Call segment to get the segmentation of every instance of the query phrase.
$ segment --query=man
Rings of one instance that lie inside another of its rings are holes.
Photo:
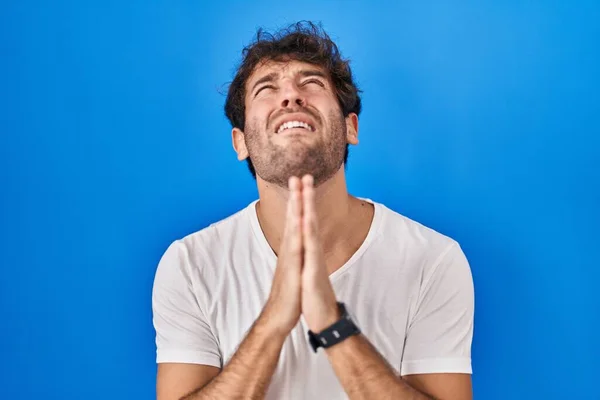
[[[157,348],[157,394],[158,400],[183,399],[429,399],[462,400],[471,398],[471,347],[474,305],[472,279],[468,263],[456,242],[373,201],[354,197],[347,193],[344,169],[350,144],[358,144],[358,116],[362,105],[348,65],[326,33],[314,25],[299,23],[272,36],[259,31],[256,41],[243,52],[244,58],[229,89],[225,110],[233,126],[232,141],[239,160],[246,160],[258,184],[259,200],[226,219],[171,244],[160,261],[153,290],[153,306]]]

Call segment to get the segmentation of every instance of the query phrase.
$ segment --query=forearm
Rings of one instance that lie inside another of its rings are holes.
[[[274,371],[279,359],[281,349],[286,336],[275,334],[271,328],[259,318],[250,330],[227,365],[223,369],[210,383],[186,396],[180,400],[201,400],[250,398],[255,399],[264,398]]]
[[[336,345],[326,349],[327,355],[339,380],[350,399],[354,400],[363,399],[427,400],[431,400],[433,398],[416,390],[400,377],[396,375],[394,371],[385,360],[369,342],[364,335],[355,335]]]

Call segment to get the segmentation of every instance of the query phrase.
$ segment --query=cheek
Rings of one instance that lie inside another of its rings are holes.
[[[269,108],[264,104],[256,104],[250,109],[246,109],[246,117],[248,121],[253,121],[253,124],[255,127],[260,126],[265,126],[267,122],[267,118],[269,114]]]
[[[328,95],[320,98],[313,103],[317,109],[318,109],[322,116],[331,120],[334,116],[337,120],[342,115],[341,108],[338,103],[336,99]]]
[[[247,143],[250,143],[250,146],[263,144],[270,139],[266,133],[266,129],[264,125],[264,120],[256,116],[248,116],[249,119],[246,120],[245,133]]]

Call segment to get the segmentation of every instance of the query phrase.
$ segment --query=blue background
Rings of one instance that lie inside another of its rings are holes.
[[[257,27],[275,28],[299,19],[320,20],[349,59],[364,94],[364,111],[360,120],[360,145],[351,149],[348,171],[349,190],[355,195],[369,197],[458,240],[470,260],[476,286],[476,319],[473,349],[474,385],[476,399],[521,399],[598,398],[600,302],[597,289],[600,211],[599,117],[600,113],[600,4],[594,1],[410,2],[388,3],[340,2],[217,2],[211,6],[192,1],[6,2],[0,15],[0,175],[1,182],[0,247],[0,399],[151,399],[155,392],[154,333],[151,321],[151,288],[157,262],[171,241],[237,211],[258,195],[244,163],[238,163],[231,146],[230,127],[222,113],[226,83],[231,79],[242,47],[251,40]]]

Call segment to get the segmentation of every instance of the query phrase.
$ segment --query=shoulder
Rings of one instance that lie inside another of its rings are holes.
[[[187,235],[177,241],[193,252],[207,250],[213,253],[218,251],[230,245],[232,239],[249,234],[251,229],[250,213],[254,208],[254,202],[246,207],[223,219],[213,223],[202,229]]]
[[[379,234],[394,242],[398,242],[403,248],[412,249],[413,251],[442,252],[457,244],[456,240],[436,230],[410,218],[388,207],[381,203],[374,203],[380,215],[380,230]]]
[[[206,272],[210,274],[209,267],[219,265],[236,243],[247,238],[251,231],[250,213],[254,206],[254,202],[246,207],[217,222],[212,223],[208,226],[172,241],[161,257],[158,268],[159,270],[171,270],[176,269],[193,280],[193,276]]]
[[[440,265],[457,262],[465,265],[466,259],[458,242],[453,238],[406,216],[380,203],[375,203],[376,209],[379,213],[379,225],[377,241],[380,245],[379,249],[388,253],[393,253],[395,259],[401,260],[404,267],[409,269],[421,279],[426,279],[436,272]]]
[[[425,288],[435,282],[443,281],[458,287],[471,288],[471,276],[469,263],[459,243],[454,239],[383,205],[378,203],[377,206],[381,213],[381,218],[379,236],[380,250],[393,254],[395,260],[399,260],[408,273],[419,282],[420,287]]]

